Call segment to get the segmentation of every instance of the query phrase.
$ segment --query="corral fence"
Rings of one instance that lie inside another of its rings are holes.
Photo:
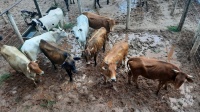
[[[192,40],[192,46],[190,46],[191,48],[189,49],[191,49],[189,57],[193,63],[194,63],[198,73],[200,73],[200,68],[199,70],[200,66],[200,2],[197,0],[193,0],[190,7],[191,7],[192,12],[196,13],[195,14],[195,19],[197,23],[198,23],[196,27],[197,27],[197,30],[196,30],[194,38]]]

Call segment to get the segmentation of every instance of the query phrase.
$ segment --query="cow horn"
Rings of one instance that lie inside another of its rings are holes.
[[[103,70],[106,70],[105,67],[102,67]]]
[[[187,75],[188,77],[193,78],[193,76],[191,75]]]
[[[109,64],[107,63],[109,62],[105,61],[106,64]]]
[[[174,69],[172,70],[176,73],[179,73],[180,71]]]

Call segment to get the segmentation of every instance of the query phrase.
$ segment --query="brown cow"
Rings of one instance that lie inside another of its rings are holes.
[[[56,64],[62,65],[62,68],[64,68],[68,74],[70,78],[70,81],[73,81],[72,76],[72,72],[76,72],[75,60],[80,60],[80,58],[76,57],[73,58],[69,53],[52,45],[48,43],[44,40],[42,39],[40,42],[39,46],[41,50],[45,55],[50,60],[53,65],[55,69],[57,69],[55,65]]]
[[[122,59],[124,62],[124,66],[125,64],[125,59],[128,53],[128,44],[127,39],[128,41],[128,36],[127,34],[126,40],[124,40],[120,41],[113,46],[113,47],[108,53],[105,57],[102,63],[102,67],[105,81],[106,83],[108,79],[111,79],[111,81],[116,81],[116,73],[117,65],[118,67],[121,63],[122,65]]]
[[[87,46],[84,52],[85,58],[86,58],[86,62],[93,57],[94,57],[95,65],[95,66],[97,65],[96,58],[98,54],[99,51],[102,47],[103,45],[103,52],[105,52],[105,48],[106,40],[108,39],[107,36],[107,32],[105,28],[103,27],[101,27],[101,28],[97,30],[93,33],[91,38],[88,42]]]
[[[93,13],[87,12],[82,13],[87,16],[89,21],[89,25],[91,28],[98,29],[102,27],[106,28],[106,29],[108,33],[114,30],[114,25],[116,24],[114,19],[112,19],[107,17],[101,16]]]
[[[136,83],[136,87],[138,88],[137,79],[139,75],[141,75],[146,78],[151,79],[158,79],[159,81],[158,89],[157,89],[156,93],[158,96],[159,91],[164,84],[166,89],[167,89],[167,83],[172,82],[170,83],[174,83],[175,88],[178,89],[184,82],[186,80],[190,82],[194,82],[193,81],[190,77],[190,76],[180,71],[180,69],[174,65],[170,63],[165,62],[154,59],[152,59],[144,57],[132,57],[134,58],[130,58],[127,63],[127,67],[129,64],[129,66],[131,70],[129,71],[128,72],[128,82],[131,83],[131,78],[132,76],[132,80]]]

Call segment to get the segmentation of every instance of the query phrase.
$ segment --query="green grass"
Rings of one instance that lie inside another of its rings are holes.
[[[177,28],[179,27],[176,26],[169,26],[167,27],[169,31],[178,32],[179,32]]]
[[[63,29],[65,30],[70,29],[76,24],[72,23],[68,23],[70,24],[64,24]]]
[[[11,75],[7,73],[0,76],[0,85],[2,85],[4,81],[8,79]]]
[[[41,107],[48,108],[50,108],[57,102],[48,100],[43,100],[40,104]]]

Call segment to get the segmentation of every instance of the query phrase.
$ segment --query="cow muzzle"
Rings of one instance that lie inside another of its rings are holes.
[[[116,78],[111,78],[111,82],[116,82]]]
[[[44,75],[44,71],[43,71],[38,75]]]

